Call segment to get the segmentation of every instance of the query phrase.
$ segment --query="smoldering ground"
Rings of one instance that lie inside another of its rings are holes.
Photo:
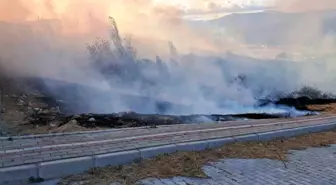
[[[335,92],[334,88],[329,85],[335,77],[330,70],[332,64],[325,62],[316,63],[313,61],[302,63],[287,62],[274,60],[264,61],[227,53],[247,54],[251,51],[238,47],[245,43],[227,41],[227,38],[215,38],[205,29],[193,30],[180,18],[183,11],[175,7],[158,4],[154,5],[148,0],[124,0],[108,1],[100,0],[96,1],[86,0],[61,1],[43,0],[27,1],[21,0],[3,0],[2,4],[4,9],[0,15],[1,22],[0,37],[0,53],[2,68],[9,73],[21,76],[31,76],[47,79],[54,79],[89,86],[100,90],[89,90],[85,88],[67,88],[49,80],[44,80],[44,87],[56,96],[62,98],[67,97],[74,98],[87,106],[84,111],[106,113],[130,110],[143,113],[158,113],[157,101],[150,101],[146,98],[171,102],[182,105],[187,108],[179,109],[172,107],[163,113],[186,114],[207,113],[229,114],[251,112],[281,112],[293,109],[288,108],[281,108],[273,106],[261,108],[254,106],[259,99],[275,92],[289,93],[298,89],[305,85],[313,85],[324,91]],[[146,97],[141,102],[129,97]],[[109,22],[108,16],[113,16],[116,24]],[[96,37],[102,38],[97,41]]]

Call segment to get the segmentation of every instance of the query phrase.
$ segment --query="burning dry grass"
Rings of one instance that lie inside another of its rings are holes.
[[[180,152],[169,155],[162,155],[153,159],[146,160],[123,166],[99,168],[94,169],[84,174],[70,177],[64,180],[59,184],[64,185],[79,181],[90,185],[102,184],[107,185],[113,182],[120,182],[121,184],[128,185],[134,184],[139,180],[152,177],[157,178],[168,178],[176,176],[207,178],[206,174],[202,170],[202,166],[210,162],[227,158],[242,158],[247,159],[266,158],[283,161],[286,166],[286,157],[290,150],[301,150],[310,147],[325,147],[331,144],[336,144],[336,131],[332,131],[328,132],[305,135],[284,140],[279,140],[267,142],[258,142],[236,143],[219,148],[200,152]]]

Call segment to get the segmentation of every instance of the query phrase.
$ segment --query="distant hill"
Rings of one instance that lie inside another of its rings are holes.
[[[216,19],[203,22],[202,24],[214,29],[223,28],[228,33],[234,34],[244,38],[249,44],[264,44],[271,45],[286,44],[288,40],[295,42],[295,44],[301,44],[305,42],[309,43],[311,41],[320,39],[321,37],[320,33],[324,36],[336,36],[336,10],[299,13],[286,13],[270,10],[265,12],[242,14],[233,14]]]

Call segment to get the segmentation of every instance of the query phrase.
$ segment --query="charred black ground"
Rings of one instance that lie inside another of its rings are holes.
[[[325,93],[315,88],[306,86],[295,92],[289,93],[291,94],[274,95],[264,99],[260,99],[259,102],[258,106],[266,106],[271,104],[280,106],[284,106],[293,107],[298,110],[305,110],[310,111],[308,107],[310,105],[321,105],[325,104],[336,103],[336,96],[330,93]]]
[[[133,127],[148,126],[167,125],[189,123],[201,123],[250,119],[261,119],[284,118],[290,117],[291,115],[287,113],[277,113],[273,114],[261,113],[249,113],[230,115],[211,114],[209,115],[171,115],[164,113],[174,106],[174,109],[186,110],[189,107],[169,102],[153,100],[147,97],[136,96],[132,95],[118,94],[118,96],[126,96],[129,101],[128,103],[132,108],[132,102],[135,106],[139,104],[144,104],[150,102],[156,104],[158,113],[150,114],[144,114],[132,112],[112,113],[105,114],[93,113],[89,111],[89,106],[82,102],[77,97],[77,91],[85,91],[99,96],[100,92],[96,89],[91,88],[84,86],[78,84],[74,85],[58,81],[52,83],[63,83],[62,85],[58,84],[58,91],[63,91],[63,93],[48,91],[47,92],[43,86],[46,80],[41,81],[34,79],[30,79],[30,84],[34,84],[34,88],[40,89],[43,94],[44,95],[36,98],[48,105],[48,106],[41,109],[35,109],[34,113],[28,118],[30,124],[39,125],[45,125],[56,121],[58,126],[62,126],[71,122],[87,128],[101,127],[106,128],[116,128]],[[297,92],[282,98],[280,97],[275,100],[267,99],[259,100],[257,107],[261,107],[269,105],[280,106],[286,106],[295,108],[301,110],[308,111],[304,116],[312,115],[315,112],[309,112],[307,105],[334,103],[336,100],[331,96],[323,98],[324,97],[317,98],[309,94],[295,98],[289,96],[296,96],[303,92]],[[67,94],[68,96],[59,97],[58,94]],[[53,107],[57,107],[59,109],[50,111]],[[302,91],[309,88],[305,87]],[[50,79],[47,83],[51,83]],[[309,90],[312,91],[313,87]]]
[[[89,106],[82,101],[82,97],[78,96],[81,94],[89,95],[89,97],[97,97],[98,102],[98,96],[101,102],[105,100],[106,93],[98,89],[87,86],[50,79],[44,79],[32,78],[27,81],[31,86],[41,92],[43,96],[37,97],[51,107],[59,107],[64,114],[73,114],[92,113],[89,108]],[[258,100],[256,107],[264,107],[269,105],[293,107],[298,110],[310,111],[307,105],[319,105],[332,103],[336,103],[336,97],[331,94],[326,94],[312,87],[304,87],[298,91],[289,94],[275,95]],[[123,94],[116,92],[112,92],[113,94],[110,93],[108,98],[110,98],[114,95],[128,101],[124,102],[131,107],[141,104],[155,104],[156,110],[156,114],[167,114],[168,110],[172,109],[179,110],[186,110],[191,107],[184,105],[165,101],[157,100],[147,97],[127,94]],[[50,84],[55,87],[54,89],[50,88]],[[49,83],[49,87],[45,86]]]
[[[176,116],[171,115],[149,114],[139,114],[131,112],[123,113],[99,114],[83,114],[67,116],[61,114],[46,112],[48,113],[42,112],[41,113],[37,112],[32,118],[30,122],[31,124],[40,125],[44,125],[51,122],[56,121],[60,122],[59,127],[70,122],[74,122],[84,127],[89,128],[99,127],[110,128],[138,127],[145,126],[170,125],[176,124],[197,123],[207,123],[222,121],[231,121],[247,119],[260,119],[283,118],[290,117],[285,114],[258,114],[254,113],[248,114],[226,115],[198,115]]]
[[[226,121],[260,119],[287,118],[293,116],[289,113],[276,113],[272,114],[262,113],[248,113],[231,115],[211,114],[200,114],[196,115],[180,114],[171,114],[167,113],[171,109],[184,111],[189,109],[190,107],[170,102],[155,100],[147,97],[116,93],[116,97],[124,96],[123,100],[127,100],[128,107],[149,103],[156,105],[157,113],[142,113],[129,111],[116,113],[111,112],[105,113],[90,111],[90,105],[82,101],[82,97],[77,96],[82,93],[94,98],[96,95],[100,99],[105,93],[97,89],[83,85],[67,83],[62,81],[48,79],[26,78],[24,84],[29,84],[29,89],[33,89],[39,92],[32,100],[26,92],[15,93],[5,92],[7,98],[12,98],[15,105],[19,104],[21,105],[11,110],[15,112],[22,110],[26,118],[19,120],[15,118],[20,117],[21,113],[12,115],[10,110],[5,110],[4,116],[15,117],[14,120],[17,124],[8,124],[9,126],[13,125],[21,130],[13,129],[6,129],[3,125],[1,130],[8,130],[6,135],[47,133],[52,132],[66,132],[97,129],[114,128],[140,127],[142,126],[155,127],[159,125],[167,125],[191,123],[212,123],[220,121]],[[255,107],[260,109],[264,106],[286,106],[294,109],[308,111],[300,116],[307,116],[315,114],[316,109],[312,110],[309,109],[310,105],[316,105],[327,104],[336,102],[336,100],[332,95],[323,93],[311,87],[304,87],[299,91],[284,95],[271,96],[259,100]],[[33,101],[42,102],[42,104],[37,104]],[[51,85],[58,88],[50,88]],[[25,85],[20,85],[21,89]],[[46,83],[49,85],[47,88]]]

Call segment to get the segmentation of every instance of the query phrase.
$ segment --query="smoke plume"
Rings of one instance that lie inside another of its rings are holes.
[[[269,107],[262,109],[254,107],[257,100],[271,93],[280,91],[287,93],[295,90],[306,84],[316,84],[324,90],[331,90],[327,83],[333,79],[325,73],[325,69],[316,69],[312,63],[313,68],[303,70],[299,65],[290,62],[266,61],[257,60],[247,57],[241,57],[225,52],[243,53],[247,56],[249,51],[239,46],[244,44],[213,35],[212,30],[200,29],[193,29],[181,18],[183,11],[176,7],[158,4],[154,4],[149,0],[30,0],[1,0],[0,5],[0,62],[2,69],[10,73],[56,79],[97,87],[101,90],[99,95],[84,90],[80,91],[60,92],[55,84],[47,83],[47,87],[52,91],[61,96],[71,94],[87,104],[92,112],[114,112],[130,110],[148,113],[157,113],[156,106],[149,101],[137,103],[137,106],[130,106],[126,103],[129,99],[119,95],[115,92],[164,100],[185,105],[190,108],[186,112],[174,110],[170,111],[176,113],[230,113],[276,111],[283,111],[283,108]],[[311,74],[323,74],[317,81]],[[316,24],[313,31],[319,32],[320,25]],[[291,36],[300,35],[299,31]],[[108,16],[114,17],[109,21]],[[306,34],[307,39],[312,35]]]
[[[336,1],[332,0],[309,0],[311,1],[303,0],[278,0],[277,3],[276,7],[280,10],[286,12],[303,12],[312,11],[331,10],[335,10],[336,8]]]

